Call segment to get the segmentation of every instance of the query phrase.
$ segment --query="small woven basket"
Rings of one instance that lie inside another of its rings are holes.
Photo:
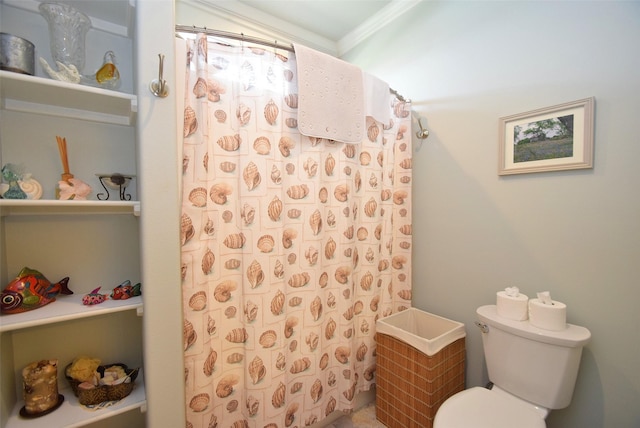
[[[85,405],[96,405],[106,401],[115,401],[123,399],[131,393],[134,387],[134,382],[140,369],[130,369],[124,364],[117,363],[117,364],[104,365],[98,367],[98,372],[102,375],[107,367],[120,366],[130,378],[130,382],[126,383],[122,383],[115,385],[103,385],[90,389],[79,388],[81,382],[66,375],[67,370],[71,365],[67,366],[65,370],[65,376],[70,385],[80,404]]]

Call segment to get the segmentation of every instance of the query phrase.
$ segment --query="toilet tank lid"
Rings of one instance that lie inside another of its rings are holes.
[[[497,314],[496,305],[486,305],[478,308],[477,313],[479,320],[491,326],[516,335],[538,341],[554,345],[569,347],[581,347],[590,342],[591,334],[587,328],[571,324],[567,324],[567,329],[560,331],[554,331],[542,329],[532,326],[528,320],[522,321],[518,321],[505,318]]]

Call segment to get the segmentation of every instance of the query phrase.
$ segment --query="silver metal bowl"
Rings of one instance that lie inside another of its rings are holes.
[[[34,66],[35,60],[34,49],[34,45],[26,39],[6,33],[0,33],[0,69],[30,75],[34,75]]]

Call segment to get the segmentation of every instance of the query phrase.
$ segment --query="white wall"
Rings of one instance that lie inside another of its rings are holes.
[[[414,306],[467,323],[468,386],[482,385],[487,381],[479,333],[473,324],[475,307],[495,302],[495,292],[513,284],[532,297],[537,291],[550,290],[553,298],[568,304],[568,322],[589,327],[594,338],[585,350],[573,401],[568,409],[555,411],[548,417],[549,428],[618,427],[640,427],[640,309],[640,143],[637,126],[640,115],[640,2],[461,2],[426,2],[421,4],[345,55],[345,59],[388,81],[399,92],[413,99],[414,112],[425,118],[431,135],[414,154]],[[498,117],[588,97],[596,98],[595,165],[592,170],[541,173],[504,177],[497,176]]]

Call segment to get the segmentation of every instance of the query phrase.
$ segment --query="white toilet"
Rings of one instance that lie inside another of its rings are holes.
[[[528,321],[516,321],[498,316],[495,304],[477,308],[478,326],[482,331],[482,338],[489,379],[493,384],[493,388],[474,387],[455,394],[445,401],[437,411],[433,428],[546,428],[545,419],[550,410],[566,408],[571,402],[583,347],[589,342],[591,335],[587,328],[568,324],[566,330],[558,331],[543,330],[532,326]]]

